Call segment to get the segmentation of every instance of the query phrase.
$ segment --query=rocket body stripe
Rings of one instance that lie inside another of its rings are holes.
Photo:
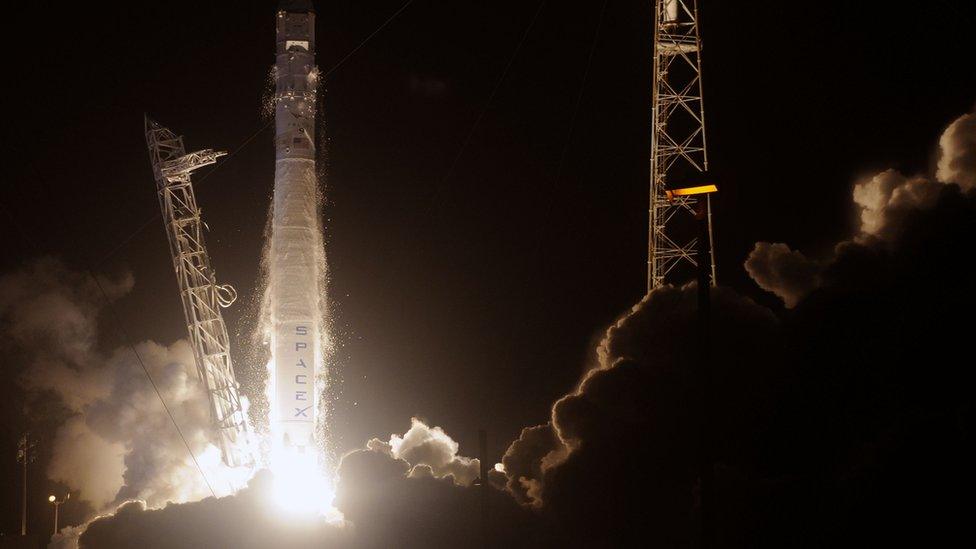
[[[323,246],[315,163],[315,120],[317,73],[314,61],[314,13],[310,11],[290,11],[283,9],[277,13],[275,133],[276,162],[272,225],[271,268],[275,406],[272,412],[272,431],[276,444],[314,452],[317,399],[315,383],[323,359],[321,347],[322,307],[319,283],[324,267],[321,257]]]

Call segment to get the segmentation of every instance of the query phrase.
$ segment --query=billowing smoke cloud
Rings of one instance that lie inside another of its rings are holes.
[[[976,112],[964,115],[952,122],[942,135],[939,141],[941,152],[936,173],[937,180],[946,183],[955,183],[965,190],[976,188]]]
[[[367,448],[347,454],[340,462],[335,503],[355,532],[356,546],[369,547],[395,546],[404,547],[468,547],[481,545],[485,534],[491,547],[537,547],[553,537],[545,535],[537,518],[516,504],[509,494],[490,483],[486,486],[491,527],[484,533],[480,522],[481,488],[470,484],[478,477],[479,460],[457,456],[457,443],[439,428],[432,428],[415,418],[404,436],[393,435],[388,443],[375,439],[370,441]]]
[[[77,545],[83,548],[152,547],[161,549],[195,547],[224,547],[247,548],[285,547],[294,548],[344,546],[345,530],[316,517],[290,517],[271,507],[272,477],[265,471],[255,476],[247,487],[233,496],[218,498],[208,497],[200,501],[169,505],[160,509],[148,509],[140,502],[125,503],[112,515],[94,520],[81,535]],[[73,547],[69,542],[64,542],[64,547]]]
[[[743,266],[760,287],[775,294],[783,300],[786,307],[791,308],[817,286],[820,267],[817,263],[809,259],[799,251],[791,250],[786,244],[778,243],[757,242]]]
[[[480,488],[470,485],[468,469],[479,462],[457,455],[457,444],[444,431],[413,418],[410,429],[403,435],[392,435],[389,443],[373,438],[366,447],[343,456],[338,469],[336,507],[344,516],[344,522],[328,523],[323,517],[292,516],[274,507],[270,473],[262,471],[253,478],[247,488],[231,496],[150,509],[138,502],[124,504],[116,513],[94,520],[76,542],[82,548],[141,546],[164,548],[191,547],[338,547],[474,547],[482,543]],[[519,507],[505,491],[489,486],[488,492],[491,526],[488,535],[492,547],[544,547],[546,539],[537,517]],[[64,548],[75,547],[67,535],[58,540]]]
[[[596,365],[587,372],[577,389],[554,404],[550,423],[525,429],[502,458],[508,485],[516,500],[555,520],[571,539],[583,545],[624,546],[636,538],[652,546],[658,542],[667,546],[691,533],[701,396],[698,392],[696,288],[692,285],[682,288],[665,287],[653,292],[608,329],[598,348]],[[763,416],[765,388],[777,377],[774,357],[779,355],[776,333],[778,322],[771,312],[729,291],[717,288],[713,293],[715,308],[712,324],[714,359],[712,363],[723,440],[717,445],[722,461],[734,464],[744,459],[739,454],[743,442],[756,439],[757,419]]]
[[[450,477],[458,484],[467,486],[479,477],[480,460],[458,456],[458,444],[439,427],[430,427],[417,418],[411,418],[411,428],[402,436],[393,434],[388,442],[373,438],[367,444],[367,450],[381,452],[410,464],[409,476],[432,476],[436,478]]]
[[[548,469],[552,461],[560,459],[566,448],[550,424],[541,425],[524,428],[518,439],[510,445],[502,461],[505,473],[508,478],[506,486],[518,502],[538,508],[542,506],[541,492],[544,469]]]
[[[211,493],[131,349],[126,346],[104,354],[98,347],[98,319],[106,300],[90,276],[72,270],[54,258],[42,258],[18,271],[0,276],[0,322],[3,326],[3,349],[23,358],[24,367],[18,380],[34,400],[56,400],[68,417],[53,436],[53,454],[46,471],[50,479],[64,484],[99,511],[129,499],[140,499],[152,506],[201,498]],[[226,493],[244,484],[243,472],[225,470],[217,450],[212,444],[207,398],[197,377],[190,347],[182,340],[166,346],[148,340],[134,345],[217,494]],[[131,274],[98,282],[109,299],[119,299],[134,286]]]
[[[834,253],[853,243],[874,244],[883,246],[899,239],[908,219],[917,212],[931,210],[938,202],[946,185],[957,185],[964,191],[976,188],[976,114],[970,113],[958,118],[946,128],[939,140],[939,158],[935,177],[921,175],[907,176],[891,168],[859,181],[853,187],[852,198],[859,211],[859,232],[850,239],[839,243]],[[757,285],[781,298],[787,308],[793,308],[820,284],[819,274],[823,264],[811,260],[798,251],[791,250],[786,244],[758,242],[743,265]],[[834,258],[828,258],[824,263],[830,263]]]
[[[965,460],[973,456],[972,421],[973,397],[958,389],[974,382],[971,369],[952,367],[952,355],[968,353],[966,327],[948,320],[946,308],[970,311],[976,304],[976,288],[969,249],[976,238],[976,192],[966,192],[967,162],[972,152],[971,114],[953,123],[942,138],[943,160],[954,157],[952,177],[940,171],[938,180],[886,171],[856,184],[852,198],[862,212],[859,234],[838,244],[830,257],[816,262],[782,244],[758,243],[745,264],[754,279],[796,311],[783,321],[769,311],[725,289],[714,290],[711,352],[715,507],[723,546],[831,546],[888,540],[951,538],[951,534],[922,525],[964,520],[949,502],[958,482],[976,486]],[[694,287],[657,289],[608,329],[597,351],[597,361],[575,391],[554,403],[550,423],[525,429],[503,457],[508,489],[519,503],[556,522],[577,544],[622,547],[638,539],[648,546],[685,547],[697,534],[697,486],[701,397]]]
[[[858,182],[853,188],[853,200],[861,210],[860,217],[861,222],[859,240],[865,240],[874,237],[883,240],[893,240],[902,226],[901,220],[906,213],[916,209],[931,209],[944,185],[921,176],[908,177],[894,170],[889,169],[863,181]]]

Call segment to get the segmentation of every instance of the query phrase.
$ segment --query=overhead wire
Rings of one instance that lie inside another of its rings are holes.
[[[548,192],[544,195],[549,197],[545,214],[537,230],[536,245],[533,257],[537,256],[540,252],[543,232],[548,224],[554,208],[554,197],[561,182],[562,171],[565,165],[568,153],[571,146],[579,113],[585,93],[589,76],[602,28],[608,0],[604,0],[597,22],[587,59],[582,79],[571,116],[570,123],[555,174],[549,185]]]
[[[488,97],[478,115],[470,127],[461,146],[456,154],[445,175],[436,189],[428,207],[428,212],[432,209],[435,202],[446,185],[447,181],[451,178],[455,171],[461,158],[469,145],[474,134],[488,111],[531,31],[535,25],[547,1],[541,0],[532,18],[522,33],[516,46],[495,83]]]
[[[514,49],[508,58],[504,67],[495,81],[489,94],[475,119],[467,131],[461,145],[444,175],[440,180],[427,201],[427,209],[417,209],[411,221],[415,222],[420,218],[425,216],[429,217],[433,211],[441,207],[443,190],[446,188],[446,184],[453,175],[463,155],[470,143],[478,127],[486,115],[520,53],[528,37],[535,26],[548,0],[541,0],[528,23],[521,33]],[[392,282],[396,279],[397,269],[393,267],[385,271],[386,277],[384,281],[377,284],[378,292],[388,291],[392,286]]]

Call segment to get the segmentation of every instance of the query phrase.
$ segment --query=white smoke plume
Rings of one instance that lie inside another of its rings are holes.
[[[835,251],[851,242],[884,244],[894,241],[901,233],[905,218],[914,212],[933,209],[945,185],[958,185],[964,192],[976,188],[976,113],[968,113],[951,122],[938,140],[939,154],[935,174],[907,176],[894,169],[889,169],[858,181],[852,189],[852,198],[859,211],[858,232],[850,239],[837,244]],[[758,242],[743,265],[757,285],[781,298],[787,308],[795,307],[802,299],[819,285],[819,271],[829,260],[821,262],[811,260],[798,251],[791,250],[786,244]]]
[[[18,381],[33,399],[58,399],[68,417],[54,434],[52,458],[45,471],[50,479],[66,484],[80,499],[87,500],[96,511],[105,511],[124,501],[138,499],[153,507],[201,498],[211,493],[131,348],[125,346],[105,353],[98,348],[98,318],[105,305],[105,297],[88,275],[72,270],[54,258],[42,258],[17,271],[0,276],[0,321],[3,327],[2,349],[23,357],[25,364]],[[212,443],[208,401],[196,373],[191,349],[184,339],[166,346],[149,340],[134,345],[217,495],[230,493],[245,483],[247,471],[228,470],[221,462],[219,450]],[[131,274],[99,281],[109,300],[121,298],[134,286]]]
[[[480,461],[476,458],[470,458],[458,455],[459,445],[439,427],[430,427],[418,418],[411,418],[411,428],[403,435],[392,434],[388,442],[375,438],[367,442],[367,450],[384,453],[396,459],[401,459],[410,465],[409,477],[432,476],[436,478],[452,477],[456,484],[467,486],[479,477]]]

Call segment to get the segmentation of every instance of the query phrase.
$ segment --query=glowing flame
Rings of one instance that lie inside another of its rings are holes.
[[[266,395],[269,400],[271,415],[271,446],[270,467],[274,476],[273,499],[276,507],[291,517],[300,516],[312,517],[321,516],[334,523],[343,522],[342,514],[333,506],[334,494],[334,483],[325,470],[323,457],[314,447],[297,447],[284,444],[284,436],[276,430],[275,411],[277,410],[276,393],[273,389],[274,371],[274,360],[268,363],[270,381],[266,390]]]
[[[315,453],[301,453],[292,448],[280,447],[274,450],[272,458],[272,471],[274,475],[274,501],[278,507],[290,513],[328,516],[335,511],[332,505],[334,494],[332,483],[325,476]]]

